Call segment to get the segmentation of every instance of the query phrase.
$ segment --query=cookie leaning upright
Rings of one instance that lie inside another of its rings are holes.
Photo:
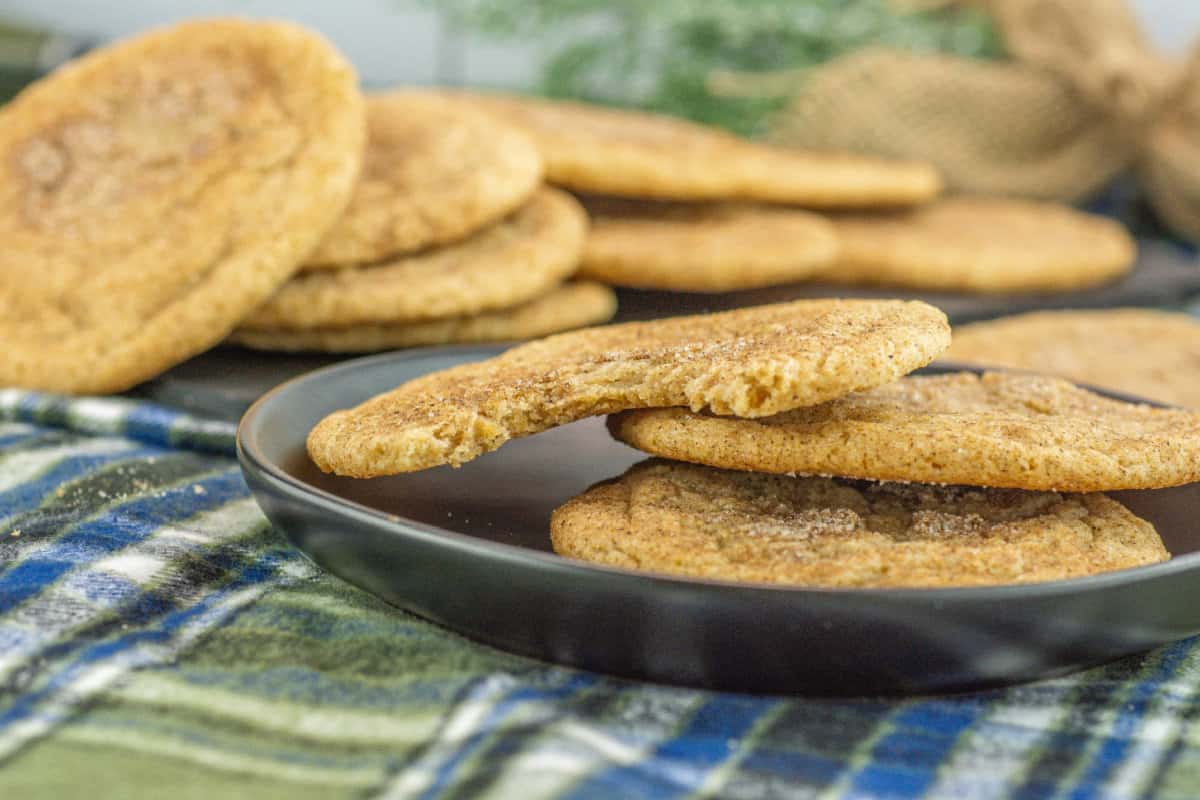
[[[530,138],[518,129],[481,112],[429,92],[397,91],[367,96],[368,141],[362,174],[346,211],[307,262],[306,269],[341,266],[378,260],[461,239],[504,217],[529,199],[541,182],[541,159]]]
[[[153,32],[89,54],[31,86],[0,111],[0,336],[0,383],[66,392],[109,392],[125,389],[219,342],[250,312],[289,278],[343,212],[360,169],[365,139],[363,103],[353,70],[322,37],[286,23],[222,20],[187,23]]]
[[[837,398],[848,393],[885,384],[931,361],[949,345],[949,327],[943,312],[920,302],[815,300],[751,308],[717,314],[609,326],[562,334],[514,348],[497,357],[420,377],[352,408],[326,416],[308,435],[308,452],[319,468],[342,475],[366,477],[412,471],[445,464],[458,465],[513,439],[586,417],[635,408],[679,406],[756,418]]]
[[[673,117],[567,101],[510,95],[455,92],[447,95],[486,109],[523,128],[535,140],[544,161],[546,180],[574,191],[629,197],[652,197],[682,200],[748,200],[830,208],[905,206],[926,202],[941,192],[941,178],[933,167],[924,163],[892,161],[859,156],[806,153],[753,142],[711,127]]]

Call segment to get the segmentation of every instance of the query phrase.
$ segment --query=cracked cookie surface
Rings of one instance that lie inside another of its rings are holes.
[[[688,200],[734,199],[795,204],[823,208],[850,208],[909,205],[929,201],[941,191],[941,179],[932,165],[855,156],[805,152],[774,147],[740,138],[721,130],[673,117],[574,102],[513,95],[455,92],[448,95],[486,109],[522,127],[534,139],[542,155],[547,181],[576,191],[619,196]]]
[[[1022,583],[1066,579],[1159,562],[1170,557],[1153,526],[1104,494],[1065,494],[970,487],[885,484],[728,471],[698,465],[652,460],[634,466],[620,478],[596,485],[557,509],[551,519],[551,541],[558,554],[610,566],[711,579],[825,587],[941,587]]]
[[[517,305],[545,292],[576,272],[588,222],[582,208],[572,197],[558,190],[542,188],[529,203],[509,217],[460,242],[383,262],[344,269],[300,274],[241,323],[243,329],[261,331],[296,331],[374,323],[399,323],[464,316]]]
[[[533,338],[604,322],[610,319],[616,311],[616,296],[609,287],[589,282],[571,282],[555,288],[521,305],[465,317],[456,317],[407,323],[364,325],[303,331],[235,331],[230,342],[257,349],[271,351],[371,352],[398,348],[452,344],[513,341]]]
[[[955,373],[944,375],[914,376],[826,403],[756,420],[714,417],[679,408],[630,411],[610,418],[608,427],[616,438],[651,454],[718,467],[762,472],[839,476],[873,480],[976,485],[1051,491],[1086,492],[1167,487],[1200,480],[1200,413],[1119,402],[1079,388],[1063,380],[1032,375],[1000,373]]]
[[[427,92],[399,91],[367,95],[368,139],[362,173],[345,212],[306,263],[305,269],[326,268],[368,262],[461,239],[508,215],[529,199],[541,181],[541,159],[530,138],[518,129],[468,107]]]
[[[632,408],[684,405],[725,414],[761,416],[816,403],[890,381],[930,361],[949,344],[949,329],[943,312],[921,302],[818,300],[757,307],[715,314],[606,326],[558,335],[516,347],[499,356],[426,375],[322,420],[308,435],[308,452],[324,471],[361,478],[405,472],[446,464],[457,465],[502,445],[505,441],[587,417]]]
[[[353,70],[323,38],[287,23],[218,20],[186,23],[150,33],[88,54],[29,87],[0,111],[0,336],[0,383],[47,390],[82,393],[121,391],[221,341],[243,317],[287,280],[343,211],[361,164],[365,135],[362,100]]]

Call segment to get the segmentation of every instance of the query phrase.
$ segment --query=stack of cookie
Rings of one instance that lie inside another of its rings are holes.
[[[541,185],[542,161],[530,138],[514,127],[469,107],[428,92],[398,91],[366,96],[368,139],[363,174],[345,213],[293,280],[241,324],[231,340],[258,349],[356,352],[422,345],[529,338],[607,320],[616,311],[612,290],[595,283],[564,283],[578,267],[587,227],[586,215],[570,195]]]
[[[535,141],[545,161],[547,180],[580,195],[593,217],[580,275],[617,286],[695,292],[718,292],[802,281],[983,293],[1066,291],[1107,282],[1130,270],[1136,253],[1133,241],[1118,223],[1055,204],[1001,198],[938,198],[942,182],[931,165],[786,150],[749,142],[710,128],[677,119],[568,102],[510,96],[457,95],[522,127]]]
[[[825,300],[796,302],[703,316],[595,328],[535,341],[493,358],[422,377],[321,421],[308,436],[308,453],[322,470],[355,477],[373,477],[468,461],[510,440],[596,414],[608,414],[612,435],[657,457],[568,501],[554,513],[550,528],[552,544],[560,554],[613,566],[727,580],[845,587],[974,585],[1062,579],[1160,561],[1170,557],[1153,527],[1103,492],[1171,486],[1200,480],[1200,413],[1113,401],[1058,379],[1008,373],[909,375],[949,346],[949,327],[940,311],[918,302]]]
[[[353,350],[446,342],[530,337],[607,319],[615,311],[612,290],[595,284],[563,284],[578,266],[587,217],[570,195],[542,187],[542,160],[527,135],[489,115],[420,92],[363,97],[351,65],[321,36],[289,23],[207,19],[162,29],[89,53],[32,85],[0,111],[0,337],[0,384],[64,392],[100,393],[124,390],[234,335],[259,347]]]

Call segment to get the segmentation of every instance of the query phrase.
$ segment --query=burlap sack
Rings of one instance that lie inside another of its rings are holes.
[[[1131,13],[1121,0],[991,0],[985,4],[993,16],[1012,61],[984,61],[879,49],[857,51],[799,76],[785,74],[795,93],[773,123],[772,138],[782,143],[810,149],[857,151],[933,162],[943,170],[949,186],[956,190],[1076,201],[1099,189],[1124,169],[1135,168],[1150,199],[1165,221],[1181,234],[1200,241],[1200,50],[1183,64],[1174,63],[1151,51]],[[759,93],[771,82],[761,76],[722,77],[716,86],[726,93]]]

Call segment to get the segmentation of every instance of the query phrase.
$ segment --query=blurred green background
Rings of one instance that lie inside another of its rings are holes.
[[[811,67],[844,51],[872,43],[982,57],[999,56],[1002,50],[984,14],[955,8],[905,13],[886,0],[745,0],[741,2],[686,0],[390,0],[396,26],[406,23],[405,40],[419,39],[426,50],[416,53],[396,39],[393,54],[386,53],[386,40],[376,45],[367,41],[366,4],[348,4],[336,27],[318,25],[336,40],[356,36],[365,44],[355,61],[386,64],[390,54],[399,73],[412,72],[409,82],[472,83],[649,109],[685,116],[748,134],[761,133],[768,115],[782,103],[778,98],[721,97],[708,90],[707,79],[715,71],[753,72]],[[61,7],[63,14],[13,14],[0,9],[0,98],[8,97],[31,78],[108,34],[70,2],[40,2],[29,12]],[[138,3],[115,3],[103,6],[112,15],[145,20],[138,28],[159,23],[170,4],[148,5],[141,14]],[[259,12],[261,3],[245,3],[232,9],[214,8],[212,13]],[[383,70],[369,63],[363,73],[368,83]],[[413,57],[429,63],[426,70],[414,69]],[[297,11],[314,12],[307,4],[297,4]],[[21,17],[20,25],[7,22],[7,16]]]
[[[716,71],[753,72],[811,67],[846,51],[868,44],[996,58],[1003,51],[986,16],[976,10],[948,7],[938,10],[904,12],[885,0],[755,0],[744,2],[711,2],[692,0],[443,0],[434,4],[456,31],[534,44],[540,64],[532,90],[547,95],[637,107],[684,116],[747,134],[761,133],[768,115],[782,104],[778,98],[719,97],[709,90],[708,77]]]

